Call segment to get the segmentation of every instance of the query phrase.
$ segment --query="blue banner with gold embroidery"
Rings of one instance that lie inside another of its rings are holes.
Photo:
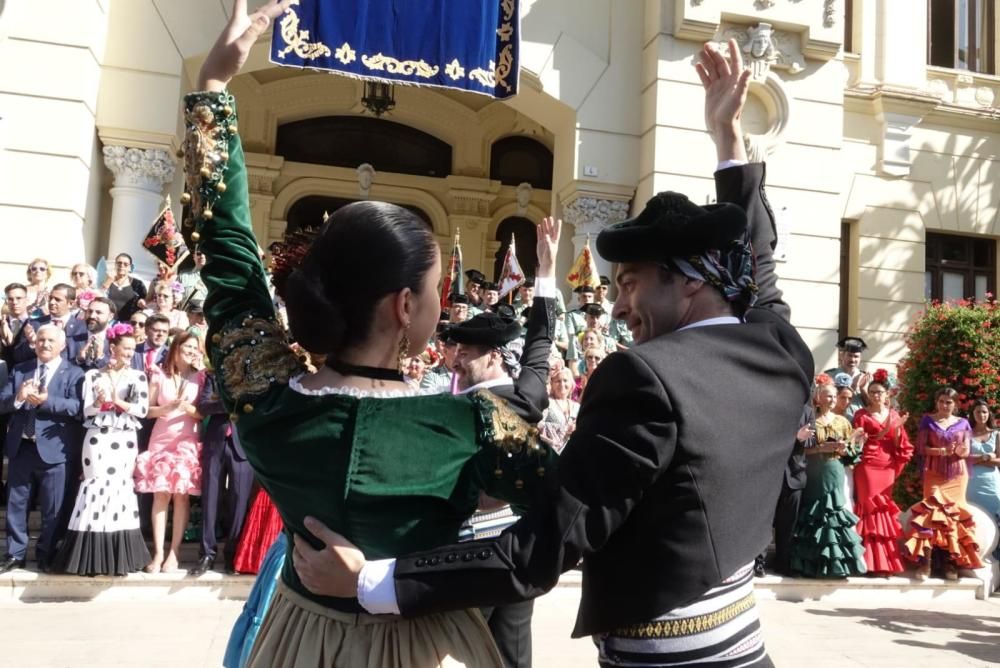
[[[506,98],[517,93],[520,31],[518,0],[297,0],[275,23],[270,60],[278,65],[325,70],[368,79],[452,88]]]

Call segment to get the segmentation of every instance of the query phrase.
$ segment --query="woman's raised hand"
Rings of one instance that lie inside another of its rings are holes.
[[[224,89],[230,80],[238,73],[245,63],[253,46],[260,35],[266,31],[274,19],[281,15],[295,0],[270,0],[253,13],[247,14],[247,0],[234,0],[230,18],[202,65],[198,83],[199,90],[219,92]]]

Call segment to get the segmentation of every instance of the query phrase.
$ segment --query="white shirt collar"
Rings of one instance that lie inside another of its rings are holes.
[[[485,381],[470,387],[464,390],[457,392],[458,395],[468,394],[482,389],[486,389],[494,387],[513,385],[513,380],[508,376],[498,378]]]
[[[676,330],[677,332],[689,329],[708,326],[731,324],[740,324],[741,320],[734,316],[720,316],[697,321],[689,324]]]

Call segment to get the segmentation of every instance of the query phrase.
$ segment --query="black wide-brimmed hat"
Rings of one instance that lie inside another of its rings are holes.
[[[463,294],[454,294],[449,297],[449,302],[454,305],[455,304],[469,304],[470,301],[467,295]]]
[[[611,282],[610,278],[604,275],[600,275],[599,277],[600,285],[602,286],[609,287],[611,283]]]
[[[585,293],[595,293],[595,288],[590,285],[582,285],[575,288],[573,292],[578,294]]]
[[[469,345],[481,345],[493,347],[500,347],[519,337],[521,333],[521,325],[513,310],[509,305],[496,305],[496,311],[483,312],[464,322],[452,325],[448,331],[449,339],[457,343]]]
[[[467,279],[470,283],[481,285],[486,281],[486,277],[480,270],[470,269],[464,272]]]
[[[711,250],[727,250],[736,242],[742,241],[747,229],[747,218],[743,208],[727,203],[699,206],[680,193],[662,192],[652,198],[637,216],[606,228],[597,237],[597,250],[601,257],[610,262],[664,262],[673,257],[697,256]]]
[[[588,304],[580,309],[587,315],[598,317],[605,315],[605,311],[600,304],[592,303],[593,304]]]
[[[843,338],[837,343],[837,347],[841,350],[846,352],[859,353],[867,349],[867,345],[864,340],[859,337],[850,336]]]

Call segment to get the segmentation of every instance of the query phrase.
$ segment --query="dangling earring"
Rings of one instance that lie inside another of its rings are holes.
[[[410,342],[407,335],[408,325],[399,341],[398,351],[397,368],[400,374],[404,374],[404,360],[409,356]]]

